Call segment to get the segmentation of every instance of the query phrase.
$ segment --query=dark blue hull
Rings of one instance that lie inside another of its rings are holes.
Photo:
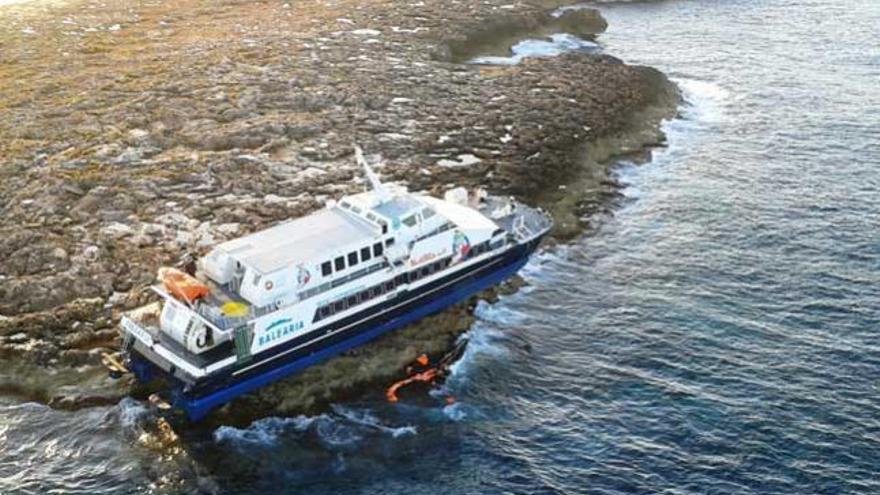
[[[234,399],[369,341],[387,332],[401,327],[460,302],[477,293],[498,284],[516,273],[526,262],[542,239],[538,238],[488,259],[464,273],[455,273],[418,289],[400,295],[396,298],[334,323],[323,329],[287,343],[266,354],[257,355],[250,361],[236,368],[193,384],[184,384],[160,370],[134,350],[131,357],[132,369],[140,380],[149,381],[159,373],[175,384],[172,388],[173,406],[184,411],[191,421],[201,420],[214,409]]]

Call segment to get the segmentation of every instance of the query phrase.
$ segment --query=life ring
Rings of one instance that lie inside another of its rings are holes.
[[[271,281],[267,281],[265,284],[265,288],[267,291],[272,290],[272,289],[274,286],[273,282]]]

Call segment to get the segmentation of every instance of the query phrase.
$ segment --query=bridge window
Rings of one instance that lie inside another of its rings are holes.
[[[435,211],[431,208],[427,207],[422,210],[422,215],[424,220],[430,218],[435,215]]]
[[[388,247],[392,246],[394,244],[395,240],[394,238],[389,238],[385,240],[385,246]]]
[[[411,215],[402,220],[403,224],[409,227],[413,227],[417,224],[417,220],[415,215]]]
[[[335,270],[338,271],[345,269],[345,261],[344,257],[340,256],[341,257],[338,257],[334,260]]]
[[[329,261],[322,263],[321,267],[322,275],[326,277],[332,274],[332,268],[331,263],[332,262]]]

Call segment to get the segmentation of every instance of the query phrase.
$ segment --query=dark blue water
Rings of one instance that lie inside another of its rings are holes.
[[[680,85],[687,101],[680,118],[666,125],[670,147],[656,152],[648,165],[621,164],[618,173],[626,185],[624,205],[591,237],[540,256],[524,270],[530,286],[494,305],[480,305],[468,352],[447,386],[459,402],[441,409],[436,401],[383,405],[381,392],[314,417],[268,418],[246,428],[220,427],[167,449],[145,430],[151,418],[142,405],[128,399],[115,408],[60,413],[35,404],[0,403],[0,492],[116,493],[127,492],[311,493],[750,494],[880,494],[880,75],[880,3],[873,0],[679,1],[602,6],[611,28],[598,40],[606,52],[665,70]]]

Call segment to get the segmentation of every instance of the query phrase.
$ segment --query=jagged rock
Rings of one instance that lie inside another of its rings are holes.
[[[359,4],[346,0],[332,8],[345,9],[346,23],[336,15],[304,15],[330,8],[314,0],[285,5],[268,3],[258,9],[245,2],[220,2],[205,10],[186,2],[175,4],[174,18],[157,26],[155,15],[168,5],[151,3],[89,3],[89,14],[123,26],[99,54],[78,51],[73,59],[59,56],[58,43],[77,51],[59,20],[87,8],[75,2],[54,7],[33,20],[35,35],[26,44],[3,43],[3,57],[39,71],[0,71],[0,117],[11,124],[0,130],[0,153],[9,172],[0,183],[6,230],[0,241],[0,312],[10,316],[0,319],[0,357],[19,355],[44,363],[61,360],[60,366],[89,365],[91,346],[110,345],[92,329],[112,325],[111,311],[147,301],[143,292],[117,296],[151,281],[158,266],[176,263],[182,251],[206,252],[212,244],[322,207],[327,200],[364,188],[351,154],[356,141],[375,159],[380,152],[387,164],[376,169],[385,179],[404,182],[416,189],[439,191],[447,184],[484,185],[493,193],[515,194],[555,210],[561,235],[572,235],[584,226],[579,216],[606,208],[616,185],[603,183],[605,150],[628,149],[657,135],[630,132],[634,121],[658,122],[663,113],[644,115],[649,108],[673,108],[678,100],[662,74],[602,55],[583,53],[526,60],[516,67],[476,67],[463,63],[476,54],[508,54],[510,45],[524,38],[567,32],[589,37],[605,28],[594,10],[584,9],[553,17],[554,0],[510,4],[501,0],[453,3],[437,0]],[[412,343],[433,335],[416,331],[405,341],[391,339],[370,365],[374,376],[388,376],[413,353]],[[97,60],[126,60],[124,74],[93,69]],[[171,33],[198,31],[212,35],[185,45]],[[83,313],[75,302],[86,295],[98,298],[96,309]],[[579,179],[585,166],[590,180],[564,191],[556,187]],[[461,331],[460,321],[440,320],[442,327]],[[573,152],[598,143],[586,160]],[[297,401],[288,393],[282,409],[292,410]],[[71,408],[89,401],[58,399]],[[251,22],[261,28],[243,34],[240,28]],[[13,18],[0,16],[0,27],[10,28]],[[303,389],[326,396],[328,392],[308,384]],[[67,341],[71,322],[83,322]],[[8,340],[23,333],[25,340]]]
[[[106,226],[101,229],[101,233],[105,236],[115,239],[120,239],[127,236],[134,234],[134,229],[130,226],[116,222],[114,222]]]

